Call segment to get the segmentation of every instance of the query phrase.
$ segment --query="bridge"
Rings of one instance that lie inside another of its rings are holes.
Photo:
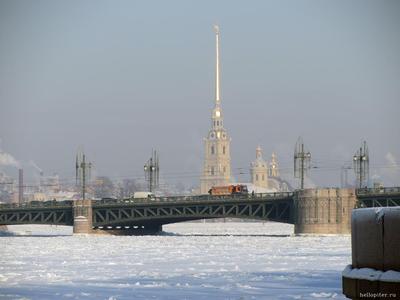
[[[6,204],[0,206],[0,225],[37,224],[74,225],[74,217],[91,215],[91,225],[93,229],[110,230],[149,231],[160,231],[162,225],[166,224],[200,219],[223,218],[240,218],[266,220],[293,223],[293,193],[267,193],[250,195],[209,196],[159,197],[152,199],[115,199],[75,201],[56,201],[34,202],[23,204]]]
[[[337,225],[344,224],[344,232],[349,228],[348,219],[352,209],[356,207],[395,206],[400,206],[400,188],[346,190],[338,189],[317,189],[280,193],[266,193],[242,195],[212,196],[208,195],[172,197],[159,197],[152,199],[115,199],[93,200],[59,201],[32,202],[21,204],[6,204],[0,205],[0,225],[33,224],[45,224],[74,226],[74,232],[84,232],[88,233],[101,232],[132,234],[154,233],[162,230],[162,225],[172,223],[201,219],[224,218],[235,218],[282,222],[293,224],[299,228],[307,228],[305,232],[313,232],[319,225],[323,224],[328,232],[335,231],[339,233]],[[328,215],[324,216],[324,210],[329,210]]]
[[[383,207],[396,206],[400,206],[400,187],[382,187],[378,188],[364,188],[356,190],[356,196],[358,200],[357,207],[361,208],[364,207]]]

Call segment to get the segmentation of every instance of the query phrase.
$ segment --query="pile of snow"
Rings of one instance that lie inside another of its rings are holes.
[[[396,282],[400,282],[400,272],[395,271],[391,270],[387,271],[382,271],[369,268],[354,268],[353,269],[351,265],[349,265],[343,270],[342,274],[343,276],[348,278],[366,280],[373,281]]]

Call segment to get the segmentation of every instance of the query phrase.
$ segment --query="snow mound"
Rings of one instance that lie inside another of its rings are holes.
[[[400,272],[390,270],[385,272],[369,268],[354,268],[353,269],[351,265],[348,265],[343,271],[342,273],[343,277],[355,279],[359,279],[371,281],[375,281],[396,282],[400,282]]]

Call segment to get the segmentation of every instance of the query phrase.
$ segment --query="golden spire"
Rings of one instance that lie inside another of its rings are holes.
[[[216,57],[215,76],[215,81],[216,79],[215,86],[215,96],[216,106],[219,106],[220,104],[220,73],[219,54],[219,33],[220,33],[218,25],[214,25],[214,29],[216,36]]]

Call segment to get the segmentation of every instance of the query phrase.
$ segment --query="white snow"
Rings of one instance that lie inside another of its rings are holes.
[[[381,281],[390,282],[400,282],[400,272],[391,270],[384,272],[381,277]]]
[[[274,223],[238,223],[183,223],[164,226],[166,233],[156,236],[105,236],[101,235],[71,236],[71,227],[25,226],[8,226],[13,231],[18,231],[26,236],[0,236],[0,299],[134,299],[307,299],[324,298],[345,299],[341,292],[342,269],[351,262],[350,236],[293,236],[293,225]]]
[[[378,280],[388,282],[400,282],[400,272],[391,270],[387,271],[382,271],[369,268],[354,268],[353,269],[351,265],[348,265],[342,273],[343,276],[349,278],[358,279],[362,279],[372,281],[376,281]]]
[[[349,278],[358,279],[362,279],[366,280],[373,281],[379,280],[383,272],[381,271],[369,268],[352,268],[349,264],[342,273],[343,276]]]

